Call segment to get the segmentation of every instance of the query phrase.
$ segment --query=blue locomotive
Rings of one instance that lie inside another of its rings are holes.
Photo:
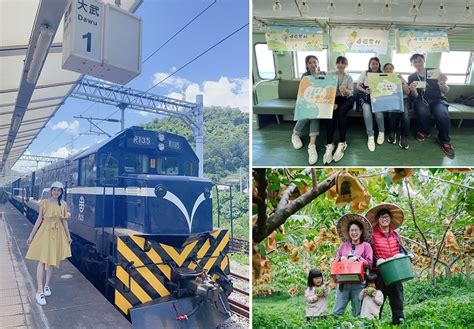
[[[71,216],[69,226],[73,236],[72,251],[72,261],[129,319],[136,328],[173,328],[216,327],[231,315],[227,298],[232,291],[232,284],[229,278],[229,231],[220,229],[214,230],[212,222],[212,183],[207,179],[198,177],[198,159],[184,137],[173,134],[146,130],[139,127],[132,127],[121,132],[115,136],[17,180],[12,183],[12,202],[33,222],[37,217],[38,201],[49,196],[49,187],[54,180],[63,182]]]

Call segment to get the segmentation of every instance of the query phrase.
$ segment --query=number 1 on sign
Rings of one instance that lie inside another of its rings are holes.
[[[81,37],[84,39],[87,39],[87,44],[86,48],[87,52],[91,52],[91,32],[89,32],[85,34]]]

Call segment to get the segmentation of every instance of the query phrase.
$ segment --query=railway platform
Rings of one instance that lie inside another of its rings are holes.
[[[68,260],[63,261],[59,269],[54,268],[53,277],[50,284],[52,292],[51,296],[47,298],[47,305],[43,306],[38,305],[35,300],[37,262],[23,259],[28,249],[26,241],[33,225],[10,203],[0,204],[0,328],[39,328],[43,329],[52,328],[132,328],[131,324],[106,299]]]

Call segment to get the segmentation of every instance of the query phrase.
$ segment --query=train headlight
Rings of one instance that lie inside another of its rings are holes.
[[[158,139],[161,143],[162,142],[165,140],[165,135],[163,133],[159,133],[158,135]]]
[[[166,195],[167,191],[165,187],[161,185],[157,185],[154,190],[155,195],[158,197],[162,198]]]
[[[165,147],[166,146],[162,143],[160,143],[158,144],[158,148],[160,151],[164,151]]]
[[[204,195],[206,199],[209,199],[211,195],[211,193],[210,189],[206,187],[204,190]]]

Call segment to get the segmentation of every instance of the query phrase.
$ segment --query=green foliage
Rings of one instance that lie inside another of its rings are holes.
[[[249,232],[248,205],[249,199],[248,194],[244,193],[236,192],[233,189],[232,196],[232,214],[234,233],[234,238],[238,238],[248,240]],[[214,226],[217,227],[226,228],[230,230],[231,226],[230,219],[231,221],[230,204],[230,193],[227,191],[219,191],[219,203],[218,205],[217,194],[214,189],[213,196],[213,218]],[[218,225],[218,214],[220,214],[220,225]]]
[[[204,108],[204,170],[205,176],[216,182],[219,182],[229,175],[238,173],[240,167],[242,167],[242,172],[245,176],[243,181],[246,182],[248,178],[248,160],[249,156],[248,145],[248,114],[242,112],[237,109],[217,107]],[[169,117],[162,119],[157,119],[143,125],[147,129],[166,131],[184,136],[194,148],[194,138],[191,129],[181,120],[175,117]]]
[[[436,287],[428,289],[429,285],[424,282],[413,280],[404,284],[405,298],[404,308],[405,318],[405,325],[399,328],[447,328],[474,327],[474,292],[468,288],[468,284],[463,276],[456,276],[451,281],[440,279]],[[391,318],[389,302],[385,302],[384,312],[381,320],[375,319],[369,321],[364,319],[351,317],[350,312],[350,305],[346,311],[345,315],[337,318],[331,315],[322,320],[315,320],[309,323],[305,320],[306,303],[302,295],[292,298],[281,295],[267,298],[254,298],[253,309],[253,328],[333,328],[340,327],[343,322],[350,322],[353,326],[359,321],[363,322],[366,328],[391,328]],[[328,303],[328,311],[333,309],[335,293],[331,291]]]

